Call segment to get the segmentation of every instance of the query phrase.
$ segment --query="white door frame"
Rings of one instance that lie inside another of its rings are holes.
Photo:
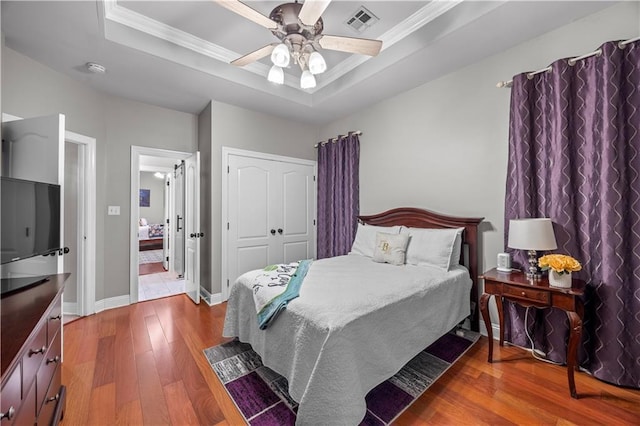
[[[183,160],[194,154],[185,152],[131,145],[131,176],[130,223],[130,303],[137,303],[139,286],[138,277],[138,256],[139,251],[138,234],[139,212],[139,189],[140,181],[139,177],[140,167],[140,156],[142,155],[169,158]]]
[[[221,199],[222,215],[221,228],[222,232],[221,245],[221,287],[222,301],[226,301],[229,296],[226,282],[228,274],[227,272],[228,252],[228,242],[227,223],[229,222],[228,211],[228,186],[229,176],[228,172],[229,162],[229,156],[233,155],[257,158],[259,159],[310,165],[314,166],[314,176],[317,176],[317,161],[285,156],[233,148],[222,146],[222,165],[221,169],[222,175],[222,184]],[[313,217],[317,219],[317,188],[316,195],[313,200]],[[317,241],[316,228],[314,225],[313,229],[314,237],[314,241]],[[317,251],[313,246],[313,254]]]
[[[84,184],[84,193],[82,197],[83,202],[80,207],[80,229],[78,233],[79,240],[84,237],[84,241],[78,241],[78,247],[83,247],[82,257],[84,261],[78,266],[81,270],[81,284],[77,289],[77,315],[85,316],[95,313],[96,267],[96,139],[88,136],[65,130],[65,141],[83,146],[83,156],[80,160],[83,165],[80,171]],[[23,118],[2,112],[2,122],[8,122],[22,119]]]

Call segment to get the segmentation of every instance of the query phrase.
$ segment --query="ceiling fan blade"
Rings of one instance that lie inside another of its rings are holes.
[[[253,52],[247,54],[231,62],[231,64],[237,66],[241,67],[247,65],[263,58],[271,54],[277,43],[273,43],[265,46]]]
[[[264,27],[268,29],[274,29],[278,28],[278,24],[274,21],[247,5],[237,0],[212,0],[212,1],[225,8]]]
[[[377,56],[381,49],[382,45],[382,40],[377,40],[347,37],[326,35],[323,35],[319,41],[320,46],[325,49],[334,50],[351,53],[355,53],[373,56]]]
[[[332,0],[305,0],[299,13],[298,17],[303,24],[311,26],[315,24],[327,7]]]

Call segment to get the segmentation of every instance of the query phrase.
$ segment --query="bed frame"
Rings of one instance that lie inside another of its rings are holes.
[[[462,246],[460,263],[468,268],[472,282],[471,299],[471,329],[479,332],[478,275],[478,226],[484,218],[465,218],[448,216],[422,209],[404,207],[390,210],[378,214],[358,217],[359,221],[365,224],[379,226],[401,226],[421,228],[464,228],[462,235]]]

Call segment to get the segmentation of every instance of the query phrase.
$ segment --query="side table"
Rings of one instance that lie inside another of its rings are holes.
[[[569,318],[570,328],[570,335],[567,350],[567,369],[569,389],[572,398],[577,398],[574,377],[574,371],[578,368],[577,359],[577,350],[581,339],[584,310],[582,299],[585,285],[584,281],[577,279],[572,279],[572,288],[559,288],[550,286],[546,277],[538,280],[531,280],[527,278],[526,274],[519,271],[509,272],[501,272],[494,268],[479,277],[484,280],[484,291],[480,299],[480,309],[486,328],[489,340],[488,363],[493,362],[493,336],[488,307],[489,299],[495,295],[499,319],[500,334],[499,339],[500,346],[504,346],[504,328],[503,303],[506,299],[525,307],[534,307],[538,308],[553,307],[564,310]]]

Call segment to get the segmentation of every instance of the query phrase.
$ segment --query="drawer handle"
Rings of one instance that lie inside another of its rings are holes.
[[[521,292],[521,294],[522,296],[526,296],[526,292],[522,291],[524,292]]]
[[[46,346],[42,346],[42,347],[36,350],[30,349],[28,353],[29,358],[30,357],[37,354],[44,354],[46,350]]]
[[[51,322],[52,321],[57,320],[61,320],[62,318],[62,314],[57,314],[59,315],[50,317]]]
[[[51,363],[58,363],[60,360],[60,356],[57,356],[57,354],[54,358],[50,358],[46,360],[46,363],[47,365]]]
[[[54,396],[46,399],[46,403],[53,402],[59,400],[60,396],[60,394],[58,393]]]
[[[12,420],[15,415],[15,408],[12,406],[11,406],[6,413],[0,413],[0,420],[6,419],[11,420]]]

